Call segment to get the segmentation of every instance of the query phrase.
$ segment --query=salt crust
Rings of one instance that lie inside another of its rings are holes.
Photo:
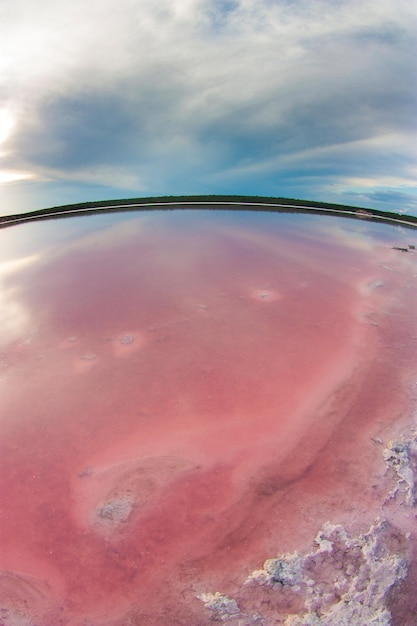
[[[236,601],[223,594],[217,592],[213,594],[211,593],[204,593],[197,596],[200,600],[202,600],[206,607],[211,610],[223,619],[228,617],[228,616],[240,614],[240,610]]]
[[[96,515],[102,523],[108,522],[110,524],[114,526],[127,521],[134,506],[134,499],[124,496],[120,496],[99,505],[96,510]]]
[[[279,614],[264,609],[268,604],[268,596],[251,604],[257,610],[253,614],[241,610],[236,600],[219,592],[212,594],[204,593],[197,596],[213,614],[214,618],[240,626],[281,624],[292,626],[391,626],[391,615],[386,603],[388,591],[406,579],[408,567],[406,556],[409,538],[384,519],[377,519],[366,533],[351,537],[342,525],[324,524],[314,540],[314,549],[303,556],[297,552],[266,560],[262,569],[256,570],[247,578],[244,589],[239,592],[239,603],[248,604],[248,592],[251,587],[274,589],[277,593],[292,592],[304,609]],[[395,485],[387,499],[395,499],[410,507],[417,506],[417,430],[388,442],[382,454],[388,470],[395,479]]]
[[[384,459],[388,467],[392,469],[397,476],[397,484],[390,494],[390,497],[394,497],[402,493],[404,497],[405,504],[412,506],[416,505],[417,501],[417,432],[413,431],[410,436],[403,436],[394,441],[390,441],[384,451]]]
[[[283,624],[287,626],[390,626],[391,615],[386,603],[388,591],[403,581],[407,573],[408,566],[406,556],[408,544],[407,538],[385,520],[380,519],[375,521],[366,533],[351,537],[342,525],[324,524],[315,539],[313,550],[305,555],[294,553],[265,561],[263,568],[255,571],[249,576],[239,596],[241,604],[247,604],[254,587],[265,589],[265,598],[259,602],[259,593],[254,613],[242,612],[236,600],[218,592],[213,594],[203,593],[198,596],[213,613],[213,617],[238,626]],[[266,588],[271,588],[278,594],[290,590],[302,604],[302,611],[272,616],[270,612],[264,610],[270,596],[266,593]]]

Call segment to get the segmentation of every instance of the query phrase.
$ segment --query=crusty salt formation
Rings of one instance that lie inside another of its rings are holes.
[[[223,594],[218,592],[214,593],[204,593],[199,595],[198,597],[204,604],[206,608],[210,610],[218,617],[224,621],[234,616],[240,615],[240,611],[236,601]]]
[[[290,626],[363,626],[367,624],[386,626],[391,625],[391,615],[386,603],[388,593],[403,581],[407,573],[408,542],[406,537],[384,520],[377,520],[366,533],[350,537],[343,526],[326,523],[315,538],[313,550],[303,555],[296,553],[284,555],[266,561],[262,569],[255,570],[248,578],[244,589],[239,591],[238,601],[219,592],[199,595],[205,606],[218,618],[232,624],[260,624],[267,626],[280,623]],[[271,602],[270,588],[277,597]],[[261,592],[252,593],[254,587],[261,587]],[[293,610],[297,605],[302,606],[296,614]],[[268,593],[262,594],[262,588],[268,588]]]
[[[95,522],[104,526],[116,527],[127,521],[132,511],[134,504],[134,499],[127,496],[117,496],[100,503],[95,512]]]
[[[417,434],[414,432],[408,436],[404,435],[398,439],[389,442],[383,453],[388,467],[396,476],[396,480],[397,484],[391,493],[391,497],[395,497],[397,494],[401,494],[406,504],[413,507],[416,503],[417,493]]]

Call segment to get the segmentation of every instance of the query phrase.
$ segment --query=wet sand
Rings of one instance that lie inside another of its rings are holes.
[[[375,616],[384,623],[411,625],[416,606],[410,590],[415,574],[415,503],[412,498],[417,367],[416,357],[417,257],[391,248],[383,238],[371,237],[364,226],[360,232],[329,228],[329,219],[310,229],[277,216],[248,223],[237,216],[230,219],[156,215],[98,229],[47,252],[31,264],[3,274],[3,310],[21,310],[20,327],[5,326],[0,345],[1,420],[0,555],[0,606],[5,624],[47,625],[206,624],[219,620],[237,624],[323,624],[342,623],[337,605],[347,592],[356,601],[351,587],[367,568],[366,590],[373,585],[373,556],[346,570],[336,598],[317,579],[334,576],[334,560],[307,576],[308,562],[336,552],[336,541],[346,555],[354,546],[372,544],[387,557],[385,571],[397,572],[369,601],[358,625]],[[302,556],[298,577],[271,577],[265,561],[296,552]],[[403,450],[387,453],[391,442],[402,440]],[[343,526],[336,539],[326,524]],[[313,541],[324,527],[322,544]]]

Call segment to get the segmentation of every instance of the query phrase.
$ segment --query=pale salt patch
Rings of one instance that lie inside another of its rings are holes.
[[[88,352],[83,354],[73,362],[74,369],[77,374],[81,374],[88,373],[100,360],[96,354],[92,352]]]
[[[133,344],[133,343],[135,340],[135,335],[131,334],[127,334],[125,335],[119,339],[119,343],[123,345],[128,345]]]
[[[62,349],[67,349],[72,348],[78,343],[78,339],[76,336],[72,336],[67,338],[60,342],[58,347]]]
[[[39,624],[56,623],[54,616],[54,612],[55,598],[52,590],[48,583],[44,580],[28,575],[10,571],[0,571],[0,623],[5,626],[35,626]]]
[[[5,626],[34,626],[34,623],[30,617],[14,610],[6,608],[0,608],[0,616],[2,620],[1,624]]]
[[[378,279],[371,281],[367,284],[367,288],[371,290],[377,289],[383,286],[385,281]]]
[[[268,303],[277,301],[281,299],[281,294],[275,290],[267,289],[257,289],[250,294],[253,299],[263,302]]]
[[[361,281],[359,287],[359,291],[364,295],[368,295],[384,286],[384,281],[378,277],[379,278],[369,278],[365,281]]]
[[[126,358],[130,356],[138,351],[143,347],[144,343],[144,334],[133,330],[133,331],[125,332],[118,335],[116,339],[112,343],[113,353],[116,358]]]
[[[100,532],[107,534],[111,534],[127,522],[133,510],[135,502],[132,496],[124,495],[117,495],[102,502],[98,505],[94,512],[92,522],[94,527]]]
[[[81,361],[82,360],[87,361],[92,361],[96,359],[97,357],[98,356],[94,353],[86,353],[80,356]]]
[[[92,475],[94,471],[92,467],[89,466],[84,468],[78,472],[78,476],[82,478],[83,477],[90,476]]]

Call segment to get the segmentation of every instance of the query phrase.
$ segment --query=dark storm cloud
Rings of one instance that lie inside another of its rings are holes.
[[[28,160],[43,167],[71,169],[81,167],[87,164],[101,164],[113,159],[127,158],[131,150],[131,136],[145,134],[144,129],[138,128],[138,120],[129,110],[124,101],[111,94],[80,94],[78,98],[64,98],[42,106],[38,112],[41,122],[33,128],[23,128],[17,144]]]

